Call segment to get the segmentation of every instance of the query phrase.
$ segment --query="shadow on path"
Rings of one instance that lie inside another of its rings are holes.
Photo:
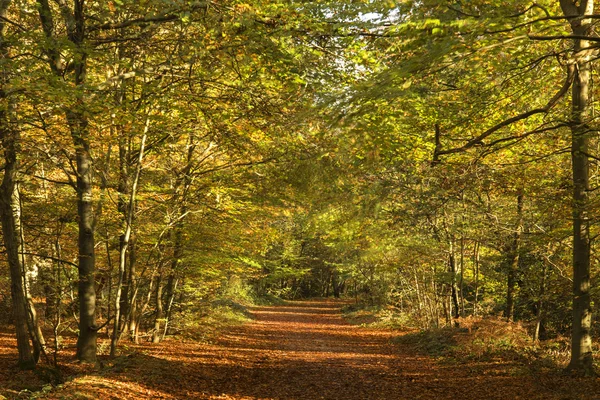
[[[142,362],[137,356],[135,364],[123,366],[131,382],[173,398],[254,399],[549,399],[580,398],[571,391],[566,394],[557,388],[527,376],[511,376],[510,371],[497,365],[489,365],[474,371],[463,365],[443,365],[390,343],[390,339],[397,334],[386,330],[365,329],[347,324],[341,317],[339,310],[344,303],[324,300],[315,301],[291,302],[283,306],[253,308],[254,322],[234,329],[211,345],[168,342],[161,353],[150,345]]]
[[[341,318],[339,309],[346,303],[338,301],[321,300],[315,301],[290,302],[284,306],[256,307],[252,309],[255,321],[233,329],[212,344],[168,340],[158,347],[150,344],[134,346],[137,352],[119,358],[113,367],[98,374],[82,376],[73,381],[68,390],[57,391],[43,398],[50,399],[68,398],[87,399],[273,399],[332,399],[356,400],[375,399],[478,399],[598,399],[600,392],[599,380],[578,380],[547,375],[529,376],[516,376],[510,365],[497,363],[443,364],[389,341],[397,332],[362,328],[348,324]]]

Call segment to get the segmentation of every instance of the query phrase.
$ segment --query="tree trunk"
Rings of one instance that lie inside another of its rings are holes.
[[[167,285],[167,306],[165,316],[165,323],[161,340],[164,340],[168,332],[169,326],[170,317],[171,317],[172,308],[178,283],[178,279],[171,275],[169,278]]]
[[[11,283],[11,295],[13,306],[13,315],[16,332],[18,356],[18,364],[21,369],[34,369],[37,360],[33,356],[29,338],[27,321],[28,317],[26,298],[23,283],[23,267],[20,255],[22,246],[20,233],[20,203],[16,183],[16,178],[18,170],[18,161],[17,157],[19,142],[19,132],[10,123],[9,113],[12,108],[11,103],[6,92],[6,86],[10,79],[8,72],[5,66],[0,75],[0,100],[3,104],[0,108],[0,137],[4,152],[4,174],[0,189],[0,215],[4,245],[6,250],[6,256],[9,267]],[[5,19],[10,1],[2,1],[0,5],[0,56],[5,63],[9,58],[9,45],[5,38]]]
[[[21,369],[34,369],[37,360],[33,355],[29,340],[28,319],[28,307],[23,280],[24,267],[22,264],[20,254],[22,245],[19,234],[20,224],[20,206],[17,188],[15,182],[17,160],[16,155],[15,132],[7,131],[6,118],[1,118],[4,126],[0,127],[0,134],[4,146],[5,160],[4,177],[0,189],[0,214],[4,244],[10,272],[11,284],[11,294],[13,306],[13,314],[16,331],[18,355],[18,364]]]
[[[131,181],[129,171],[129,160],[128,141],[125,133],[119,126],[119,165],[120,169],[118,187],[118,198],[117,209],[121,215],[123,227],[123,231],[119,238],[119,271],[117,287],[117,298],[119,302],[119,317],[117,319],[119,330],[123,330],[127,323],[126,318],[129,314],[128,308],[130,283],[128,279],[128,272],[125,268],[121,270],[122,264],[121,254],[127,253],[127,246],[125,238],[125,234],[128,218],[128,207],[131,189]]]
[[[590,224],[588,212],[590,206],[588,197],[589,185],[589,138],[592,133],[588,125],[590,106],[591,61],[595,49],[590,49],[591,41],[574,38],[574,79],[572,89],[572,111],[570,124],[572,140],[571,152],[572,156],[573,203],[573,300],[572,347],[571,358],[568,369],[580,374],[594,375],[591,332],[592,314],[590,296]],[[581,0],[577,4],[571,0],[559,0],[564,15],[574,16],[590,15],[594,13],[594,0]],[[593,28],[591,19],[570,19],[573,36],[584,37],[593,35]]]
[[[517,220],[512,242],[509,247],[507,258],[508,273],[507,280],[507,294],[506,307],[504,315],[508,321],[514,321],[514,314],[516,290],[516,285],[518,273],[520,250],[520,245],[523,220],[523,193],[520,191],[517,196]]]
[[[454,250],[454,244],[452,240],[450,244],[449,264],[449,268],[451,276],[451,290],[452,310],[451,314],[455,319],[459,318],[460,314],[458,294],[456,282],[456,266]]]
[[[97,349],[96,302],[95,277],[95,250],[93,198],[92,159],[90,152],[88,120],[82,110],[69,110],[66,114],[76,151],[76,164],[77,178],[76,182],[78,221],[79,282],[78,286],[79,308],[79,334],[77,344],[77,359],[83,362],[95,362]],[[85,57],[82,53],[81,60],[75,64],[75,86],[81,86],[85,80]],[[76,5],[75,13],[78,29],[83,34],[83,21],[82,10]],[[80,45],[83,40],[81,36],[81,42],[76,42]],[[83,108],[82,100],[79,105]]]
[[[61,7],[61,15],[67,28],[66,37],[74,53],[73,60],[68,71],[63,64],[60,46],[64,42],[57,40],[53,18],[53,11],[47,0],[37,0],[40,20],[48,45],[45,51],[50,69],[58,78],[63,79],[71,72],[77,102],[64,111],[75,149],[76,186],[78,219],[78,264],[79,332],[76,356],[81,362],[95,362],[97,342],[95,272],[95,248],[94,228],[92,163],[93,159],[90,153],[90,139],[85,100],[83,95],[86,78],[87,52],[85,48],[85,28],[84,1],[74,1],[72,10],[67,6]]]
[[[464,265],[465,267],[464,258],[464,254],[465,246],[464,244],[465,240],[463,235],[461,233],[460,246],[460,281],[459,285],[460,301],[460,316],[463,317],[465,316],[465,307],[464,286]]]
[[[473,309],[473,315],[478,315],[479,287],[479,245],[480,247],[479,241],[476,241],[474,246],[473,261],[473,265],[475,280],[474,298]]]
[[[124,231],[120,238],[119,273],[119,278],[117,287],[117,291],[115,299],[115,317],[110,354],[113,358],[116,353],[116,349],[120,335],[121,319],[120,309],[122,302],[121,294],[122,292],[123,278],[126,273],[127,253],[131,236],[134,216],[137,188],[141,172],[145,148],[145,144],[149,128],[150,117],[147,116],[140,145],[138,158],[135,173],[131,187],[129,198],[127,200],[127,204],[122,210],[125,216]],[[125,183],[130,182],[127,178]]]
[[[129,324],[128,327],[130,339],[137,343],[136,335],[137,329],[138,308],[137,305],[137,294],[139,289],[139,285],[136,281],[135,277],[136,273],[136,240],[133,236],[129,246],[130,251],[129,256],[128,282],[130,297],[127,304],[128,315],[124,320],[124,324]]]
[[[156,290],[155,294],[156,310],[153,333],[152,338],[152,343],[159,343],[162,337],[161,332],[161,323],[163,320],[163,313],[162,290],[163,292],[162,277],[159,272],[156,279]]]
[[[336,267],[333,271],[332,283],[333,287],[333,293],[335,298],[340,298],[341,292],[342,287],[343,283],[339,276],[339,274],[337,270],[337,268]]]
[[[542,274],[539,293],[538,294],[539,297],[536,306],[536,324],[534,330],[533,341],[535,342],[539,341],[540,337],[540,331],[542,326],[543,318],[543,299],[545,295],[545,291],[547,270],[546,263],[544,263],[542,267]]]
[[[76,183],[78,214],[79,219],[78,223],[79,235],[78,241],[79,259],[79,281],[78,286],[79,308],[79,335],[77,343],[77,358],[83,362],[96,362],[97,333],[95,309],[96,305],[95,274],[95,251],[93,199],[92,186],[92,159],[89,151],[88,134],[88,122],[82,113],[70,111],[67,116],[76,149],[76,157],[77,179]]]

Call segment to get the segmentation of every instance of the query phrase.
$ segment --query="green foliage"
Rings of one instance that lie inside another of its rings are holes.
[[[536,358],[535,347],[527,331],[520,325],[490,318],[476,320],[472,319],[458,320],[459,327],[448,327],[405,334],[394,339],[397,343],[410,346],[416,350],[430,355],[448,357],[459,360],[465,358],[480,360],[490,360],[495,359],[510,360],[517,359],[523,361],[529,357]]]
[[[457,345],[456,341],[453,334],[453,328],[447,327],[441,329],[422,331],[415,333],[398,336],[395,340],[396,343],[404,345],[409,345],[414,349],[425,354],[435,356],[445,356],[450,355]]]
[[[350,323],[364,327],[400,330],[408,330],[413,329],[419,324],[415,321],[411,321],[411,316],[398,310],[394,307],[370,306],[363,304],[354,304],[343,307],[344,318]]]
[[[7,54],[1,61],[8,80],[1,82],[11,126],[20,132],[19,178],[27,264],[41,271],[31,285],[33,297],[58,297],[58,316],[75,324],[68,312],[76,302],[77,215],[74,162],[77,152],[89,147],[93,168],[98,306],[104,318],[114,310],[121,238],[129,219],[133,225],[133,239],[127,255],[127,300],[141,310],[173,307],[173,328],[185,333],[200,329],[199,317],[215,325],[239,322],[247,317],[245,307],[258,302],[317,296],[352,296],[372,308],[354,311],[348,318],[384,327],[440,328],[451,325],[456,308],[463,315],[498,315],[506,310],[510,259],[516,229],[523,229],[517,251],[515,319],[532,322],[541,319],[545,338],[556,338],[570,330],[571,194],[567,95],[545,108],[563,83],[571,49],[567,41],[533,40],[536,35],[565,35],[569,23],[546,15],[560,15],[558,2],[543,1],[531,6],[512,0],[498,4],[481,0],[452,4],[434,0],[412,1],[221,2],[205,6],[186,1],[94,1],[86,6],[81,44],[66,33],[71,23],[63,18],[67,10],[50,1],[53,33],[44,32],[37,10],[27,2],[13,1],[5,29]],[[435,353],[453,346],[448,328],[415,337],[418,343],[430,339]],[[474,352],[510,351],[513,344],[502,339],[472,344]],[[85,146],[73,142],[72,112],[85,116]],[[598,232],[599,207],[590,207],[592,237]],[[130,201],[132,177],[140,170],[138,194]],[[540,111],[507,125],[501,122],[532,110]],[[518,194],[523,195],[523,215],[518,216],[515,205]],[[138,316],[143,327],[152,326],[148,312]],[[85,63],[86,76],[76,76],[76,63]],[[591,187],[598,186],[600,174],[593,173]],[[139,158],[144,133],[149,143]],[[598,203],[597,193],[590,191],[591,205]],[[598,266],[594,264],[591,279],[597,282]]]

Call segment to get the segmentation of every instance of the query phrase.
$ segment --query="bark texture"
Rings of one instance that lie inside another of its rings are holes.
[[[2,227],[3,240],[10,272],[11,284],[11,294],[18,352],[18,364],[21,369],[33,369],[37,361],[32,353],[29,339],[27,301],[24,285],[23,276],[24,268],[20,254],[22,250],[20,218],[21,213],[18,189],[17,185],[19,133],[10,123],[11,101],[6,91],[6,86],[10,79],[10,72],[3,61],[3,68],[0,72],[0,138],[4,152],[4,174],[0,189],[0,216]],[[0,58],[4,61],[9,60],[9,45],[6,39],[6,25],[5,20],[10,0],[1,0],[0,5]]]
[[[575,68],[572,90],[572,109],[570,122],[572,141],[571,147],[573,187],[572,205],[573,209],[573,301],[572,350],[570,363],[568,369],[580,374],[589,375],[594,374],[593,364],[591,331],[592,315],[590,295],[590,253],[589,186],[589,144],[591,131],[588,125],[590,104],[591,60],[594,50],[590,48],[591,42],[579,38],[592,36],[593,32],[592,20],[588,19],[571,19],[572,31],[575,37],[572,62]],[[594,0],[583,0],[576,4],[571,0],[559,0],[565,16],[581,16],[594,14]]]

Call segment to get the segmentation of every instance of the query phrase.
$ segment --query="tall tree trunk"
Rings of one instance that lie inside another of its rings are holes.
[[[507,281],[507,292],[506,307],[504,315],[508,321],[514,320],[514,314],[516,290],[516,284],[517,280],[520,254],[520,245],[522,232],[523,216],[523,194],[520,190],[517,196],[517,219],[513,236],[512,241],[509,246],[506,262],[508,268]]]
[[[78,285],[79,309],[79,335],[77,343],[77,358],[83,362],[95,362],[97,349],[96,302],[95,275],[95,241],[94,232],[95,226],[93,204],[93,161],[90,152],[88,119],[85,114],[83,100],[80,99],[78,106],[82,109],[71,109],[66,114],[76,152],[76,166],[77,176],[76,183],[78,218],[79,281]],[[82,4],[76,0],[75,12],[76,28],[75,42],[81,47],[83,40],[83,25]],[[85,81],[86,68],[85,53],[79,49],[81,60],[75,63],[75,86],[81,86]]]
[[[19,232],[20,226],[20,205],[15,180],[17,169],[16,146],[15,132],[11,132],[7,129],[5,117],[1,119],[3,124],[0,128],[0,134],[4,148],[5,158],[4,177],[0,189],[0,214],[4,244],[6,251],[6,255],[9,266],[11,282],[11,292],[19,358],[18,362],[20,369],[33,369],[38,358],[33,355],[29,340],[28,307],[24,284],[24,268],[22,264],[20,254],[22,245]]]
[[[136,281],[136,241],[135,236],[131,238],[129,246],[130,251],[129,254],[129,267],[127,277],[130,295],[127,305],[128,315],[124,320],[126,325],[128,322],[129,338],[137,343],[138,319],[137,294],[139,290],[139,282]]]
[[[77,179],[76,183],[78,214],[79,219],[78,223],[79,235],[78,241],[79,261],[79,281],[78,286],[79,308],[79,335],[77,343],[77,358],[84,362],[96,362],[97,333],[95,309],[96,303],[95,276],[95,249],[94,226],[94,216],[92,200],[92,160],[89,150],[88,136],[89,136],[87,120],[82,112],[68,112],[68,119],[76,149],[76,157]]]
[[[50,69],[60,79],[64,79],[67,73],[72,71],[73,82],[76,95],[76,102],[64,111],[76,152],[75,160],[78,221],[78,262],[79,332],[76,356],[81,362],[95,362],[97,342],[95,272],[95,251],[93,199],[92,158],[90,152],[90,136],[83,87],[86,81],[87,51],[85,47],[85,29],[84,0],[74,0],[72,11],[65,3],[61,8],[61,15],[67,28],[67,39],[74,52],[73,61],[68,71],[63,64],[60,48],[64,41],[57,40],[53,18],[53,11],[47,0],[37,0],[40,20],[48,45],[45,49]]]
[[[191,187],[192,181],[191,171],[194,165],[194,153],[197,145],[195,136],[191,134],[188,139],[187,143],[186,164],[175,180],[173,187],[174,195],[174,201],[177,208],[175,213],[176,219],[171,233],[172,237],[173,249],[171,264],[168,276],[166,291],[167,305],[166,309],[164,335],[166,335],[169,321],[176,292],[176,287],[180,277],[180,266],[184,253],[184,243],[183,232],[185,225],[185,220],[187,213],[187,197]],[[204,152],[205,157],[212,149],[211,144]]]
[[[570,123],[572,140],[573,203],[573,300],[572,347],[571,358],[568,368],[577,373],[588,375],[594,375],[591,332],[592,314],[590,296],[590,260],[589,201],[588,197],[589,185],[589,138],[592,133],[588,125],[590,104],[591,58],[595,50],[590,49],[591,42],[580,38],[593,36],[593,27],[591,19],[570,19],[573,35],[577,37],[574,41],[574,79],[572,89],[572,110]],[[564,14],[570,16],[580,16],[594,14],[594,0],[581,0],[577,3],[571,0],[559,0]]]
[[[122,261],[121,257],[123,253],[127,253],[128,244],[126,244],[125,233],[127,227],[129,203],[131,188],[131,179],[129,171],[129,153],[128,149],[130,142],[127,137],[121,126],[117,127],[119,138],[119,167],[118,198],[117,207],[122,219],[123,231],[119,237],[119,267],[117,289],[117,298],[119,302],[119,311],[114,310],[118,315],[115,322],[119,324],[119,331],[121,331],[126,327],[127,321],[126,319],[129,315],[129,291],[131,284],[128,278],[128,272],[126,266],[122,269]]]
[[[6,86],[10,80],[9,71],[6,66],[0,71],[0,99],[2,103],[0,109],[0,139],[2,143],[4,154],[4,174],[0,189],[0,215],[3,239],[10,273],[11,285],[11,295],[13,306],[13,313],[16,332],[18,356],[18,364],[21,369],[34,369],[37,360],[33,356],[29,339],[27,319],[28,315],[26,299],[23,283],[23,267],[20,255],[22,243],[20,241],[20,203],[16,183],[16,178],[18,170],[18,160],[19,132],[10,123],[9,113],[12,108],[6,90]],[[5,37],[6,26],[5,19],[10,1],[0,1],[0,52],[0,57],[5,63],[9,58],[9,45]]]
[[[165,323],[163,331],[161,340],[164,340],[168,332],[169,327],[169,323],[175,296],[175,292],[177,288],[178,283],[178,279],[171,275],[169,278],[167,285],[167,299],[166,306],[167,304],[165,315]]]

